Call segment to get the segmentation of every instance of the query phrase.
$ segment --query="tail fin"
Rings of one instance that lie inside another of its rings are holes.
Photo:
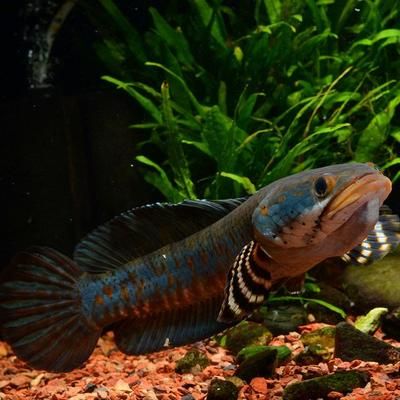
[[[76,282],[83,273],[73,261],[54,250],[42,247],[36,247],[18,254],[4,273],[0,286],[0,330],[3,337],[12,347],[17,356],[35,368],[58,372],[71,370],[82,364],[91,354],[95,346],[101,330],[89,324],[87,320],[81,312],[81,301],[79,292],[76,287]]]

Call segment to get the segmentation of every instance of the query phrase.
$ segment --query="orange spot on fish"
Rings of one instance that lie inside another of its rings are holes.
[[[95,300],[96,304],[101,305],[105,304],[104,303],[104,300],[102,296],[98,295],[96,295]]]
[[[206,265],[208,264],[208,255],[206,251],[202,251],[200,254],[200,257],[203,264]]]
[[[124,285],[122,286],[121,287],[121,295],[124,301],[129,302],[130,299],[128,287]]]
[[[278,202],[281,203],[282,203],[286,200],[286,196],[284,195],[280,195],[278,198]]]
[[[175,285],[175,280],[176,282],[175,276],[174,278],[173,274],[167,274],[168,286],[172,287],[173,286]]]
[[[187,260],[187,264],[189,268],[193,268],[194,263],[192,257],[189,257]]]
[[[107,295],[109,297],[111,297],[113,294],[113,288],[110,286],[108,285],[103,287],[103,293]]]
[[[134,286],[136,283],[137,278],[136,273],[132,272],[131,272],[128,275],[129,279],[132,283]]]
[[[174,258],[175,265],[178,269],[180,266],[180,261],[178,259]]]
[[[260,208],[260,213],[265,216],[267,216],[269,214],[269,210],[267,206],[265,205],[261,205]]]

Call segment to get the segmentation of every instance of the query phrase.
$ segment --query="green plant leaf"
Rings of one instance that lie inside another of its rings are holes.
[[[392,137],[398,142],[400,142],[400,130],[398,130],[392,133],[391,134]]]
[[[251,120],[258,96],[265,96],[265,93],[252,93],[248,98],[244,100],[239,103],[237,108],[238,110],[236,120],[237,125],[242,129],[246,130]]]
[[[217,106],[213,106],[205,113],[202,126],[201,137],[206,144],[213,158],[217,161],[221,168],[226,167],[228,157],[226,154],[228,149],[230,138],[229,133],[232,127],[233,122],[225,115],[221,112]]]
[[[265,7],[271,24],[278,23],[276,22],[280,21],[282,5],[280,0],[264,0],[264,5]]]
[[[238,183],[245,189],[248,194],[253,194],[257,191],[255,186],[248,177],[239,176],[235,174],[225,172],[221,172],[221,176],[228,178]]]
[[[118,89],[122,89],[125,91],[131,96],[148,112],[151,117],[159,123],[163,122],[162,121],[162,116],[160,111],[158,107],[148,98],[141,94],[133,88],[132,84],[125,83],[115,78],[108,76],[102,76],[102,79],[115,85]]]
[[[116,5],[112,0],[98,0],[114,21],[116,26],[124,36],[125,40],[130,51],[130,55],[142,63],[146,61],[147,58],[140,37],[139,33],[134,29],[132,25]]]
[[[295,301],[304,302],[308,302],[318,304],[340,315],[345,319],[347,315],[345,311],[340,308],[333,305],[325,301],[318,299],[308,298],[300,296],[273,296],[268,299],[267,303],[291,302]]]
[[[222,47],[226,48],[225,39],[223,33],[218,23],[215,13],[216,11],[210,7],[206,0],[192,0],[195,6],[205,28],[210,30],[211,35],[216,42]]]
[[[396,158],[384,164],[381,168],[383,170],[385,170],[393,166],[393,165],[397,165],[400,164],[400,157],[396,157]]]
[[[206,107],[204,107],[198,102],[196,98],[183,79],[177,75],[172,71],[163,65],[158,63],[150,62],[146,62],[145,65],[150,66],[156,67],[162,69],[168,73],[178,81],[182,86],[189,97],[198,114],[202,115],[206,111]]]
[[[212,155],[206,143],[197,141],[192,141],[183,139],[182,142],[182,143],[194,146],[195,147],[205,154],[211,157]]]
[[[388,134],[389,125],[394,115],[395,110],[400,103],[400,95],[399,95],[390,101],[386,109],[373,117],[373,118],[364,131],[362,132],[356,147],[355,156],[355,160],[361,162],[376,161],[376,154],[377,152],[385,141]]]
[[[166,43],[170,48],[174,49],[178,60],[187,66],[192,65],[194,61],[193,57],[191,53],[189,45],[186,39],[182,33],[172,28],[166,21],[159,13],[155,8],[151,7],[150,6],[149,11],[153,19],[156,30],[159,35]]]
[[[191,179],[187,160],[181,144],[180,133],[173,113],[170,99],[168,83],[164,81],[161,88],[162,100],[162,111],[163,121],[166,128],[168,140],[167,141],[167,150],[169,159],[169,163],[173,171],[176,183],[186,198],[191,199],[197,199],[194,190],[194,185]]]
[[[184,196],[176,189],[174,187],[163,168],[145,156],[139,155],[135,157],[137,161],[154,169],[158,172],[156,173],[147,172],[144,177],[146,181],[157,188],[165,197],[168,200],[175,203],[184,200],[185,196]]]
[[[399,63],[396,54],[400,36],[400,13],[397,0],[363,2],[360,6],[357,1],[311,0],[296,3],[291,0],[257,0],[228,6],[219,0],[195,0],[183,10],[179,2],[170,2],[167,7],[151,8],[149,26],[142,26],[139,36],[128,12],[124,15],[112,0],[101,0],[102,6],[95,8],[86,0],[81,0],[98,35],[94,45],[101,68],[109,68],[115,78],[109,78],[109,82],[128,93],[145,112],[145,117],[132,115],[131,124],[147,137],[140,141],[137,150],[152,159],[155,150],[169,182],[180,196],[219,197],[240,195],[243,190],[252,190],[251,185],[223,176],[222,172],[242,178],[249,177],[256,188],[287,175],[308,168],[353,160],[373,160],[376,164],[390,168],[389,173],[398,179],[397,166],[398,125]],[[145,175],[160,187],[160,172],[149,166]],[[170,83],[168,94],[160,92],[160,83],[167,77]]]

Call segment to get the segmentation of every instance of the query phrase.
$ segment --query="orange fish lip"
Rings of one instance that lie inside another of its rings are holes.
[[[333,198],[327,206],[324,213],[328,219],[333,218],[338,212],[355,203],[362,198],[370,198],[375,194],[379,197],[382,203],[383,201],[391,191],[392,185],[390,179],[378,172],[376,173],[370,173],[362,176],[353,181],[343,190]]]

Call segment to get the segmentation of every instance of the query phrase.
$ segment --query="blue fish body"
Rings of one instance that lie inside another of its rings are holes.
[[[362,164],[343,164],[305,172],[274,182],[248,198],[215,202],[201,201],[185,202],[179,205],[157,205],[135,209],[120,216],[93,231],[77,246],[73,260],[50,248],[36,247],[16,255],[9,268],[4,272],[0,286],[0,323],[2,335],[11,345],[17,355],[34,367],[54,371],[68,371],[81,365],[90,355],[104,327],[112,326],[118,347],[128,354],[144,353],[161,349],[165,345],[179,345],[199,340],[221,331],[255,307],[267,294],[272,285],[279,280],[299,275],[320,261],[333,255],[342,256],[353,247],[360,244],[379,218],[378,212],[370,205],[376,196],[380,205],[388,191],[388,185],[373,167]],[[331,225],[339,223],[332,217],[325,221],[325,215],[338,215],[346,211],[339,195],[347,190],[349,183],[367,174],[385,188],[380,195],[370,195],[371,190],[361,190],[365,202],[346,216],[352,228],[359,227],[361,232],[345,244],[337,244],[340,240],[329,241]],[[322,190],[335,177],[334,187],[325,198],[320,197],[321,185],[314,182],[327,174],[331,177],[323,178]],[[243,263],[254,253],[259,258],[251,264]],[[302,260],[300,266],[293,262],[292,258]],[[293,252],[294,257],[286,257]]]

